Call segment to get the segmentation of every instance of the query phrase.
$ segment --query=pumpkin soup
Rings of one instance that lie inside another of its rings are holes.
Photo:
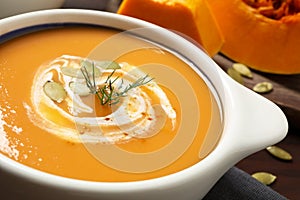
[[[59,26],[53,24],[53,28],[40,31],[33,31],[5,41],[0,41],[0,89],[2,97],[0,101],[0,152],[18,162],[42,171],[61,176],[84,180],[113,182],[143,180],[162,176],[177,172],[195,164],[209,154],[218,140],[222,127],[222,116],[216,95],[207,84],[203,76],[196,72],[189,62],[175,53],[161,46],[133,35],[102,27],[80,26]]]

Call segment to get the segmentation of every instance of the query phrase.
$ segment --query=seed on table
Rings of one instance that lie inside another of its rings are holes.
[[[275,181],[277,177],[274,175],[268,172],[257,172],[251,175],[251,176],[262,183],[266,185],[270,185],[271,184]]]

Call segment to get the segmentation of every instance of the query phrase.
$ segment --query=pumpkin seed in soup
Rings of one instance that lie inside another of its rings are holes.
[[[274,175],[270,173],[266,172],[257,172],[251,175],[251,176],[260,182],[266,185],[270,185],[271,184],[275,181],[277,177]]]
[[[63,86],[59,83],[52,81],[48,81],[44,84],[43,89],[44,91],[47,96],[54,101],[58,102],[59,103],[63,101],[66,98],[67,94]]]
[[[270,146],[265,149],[272,155],[280,159],[288,161],[292,160],[292,155],[290,153],[283,149],[277,146]]]
[[[100,67],[104,69],[119,69],[121,68],[119,64],[119,63],[112,61],[96,61],[95,64]]]
[[[241,63],[234,63],[232,66],[232,68],[238,72],[243,76],[250,78],[253,78],[253,76],[249,68],[245,65]]]
[[[99,68],[94,67],[94,63],[90,61],[86,60],[82,60],[80,63],[81,64],[76,63],[72,63],[68,66],[63,66],[61,67],[61,71],[64,75],[69,76],[75,78],[83,79],[84,77],[81,72],[81,67],[84,66],[89,74],[90,75],[93,73],[96,77],[100,76],[101,73]]]

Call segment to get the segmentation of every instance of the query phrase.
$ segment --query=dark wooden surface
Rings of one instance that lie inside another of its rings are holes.
[[[276,145],[283,148],[292,154],[293,160],[288,162],[279,160],[272,156],[265,150],[260,151],[240,161],[236,166],[250,174],[260,171],[264,171],[269,172],[277,176],[276,180],[270,187],[276,191],[289,199],[294,200],[300,199],[300,75],[278,75],[263,73],[252,70],[253,75],[253,79],[244,78],[244,85],[250,89],[257,83],[263,81],[267,81],[272,83],[274,87],[273,91],[267,94],[262,95],[274,102],[279,106],[280,106],[286,115],[289,122],[289,131],[286,138]],[[216,55],[214,59],[218,65],[226,71],[233,63],[231,60],[221,55]]]
[[[265,150],[256,153],[246,158],[239,162],[236,166],[241,169],[250,174],[259,171],[264,171],[269,172],[277,176],[277,178],[275,182],[269,186],[276,191],[289,199],[294,200],[300,199],[300,137],[299,130],[290,129],[288,135],[284,140],[277,144],[277,146],[281,147],[288,151],[292,154],[293,158],[292,162],[287,162],[277,159],[272,156]]]

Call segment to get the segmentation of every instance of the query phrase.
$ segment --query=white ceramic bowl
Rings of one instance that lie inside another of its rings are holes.
[[[13,31],[28,27],[58,23],[77,23],[98,25],[125,30],[143,27],[152,28],[140,34],[145,37],[170,49],[174,49],[180,54],[187,58],[199,68],[214,88],[221,102],[224,120],[222,136],[216,147],[205,159],[191,167],[174,174],[150,180],[120,183],[91,182],[66,178],[53,175],[24,166],[0,154],[1,181],[6,180],[5,185],[13,185],[15,189],[42,199],[106,199],[126,199],[130,200],[139,199],[162,199],[183,200],[201,199],[227,170],[244,157],[282,140],[286,135],[288,127],[287,121],[283,113],[275,104],[235,82],[222,71],[204,52],[188,41],[169,31],[146,22],[132,18],[99,11],[69,10],[49,10],[24,14],[0,20],[1,37]]]

